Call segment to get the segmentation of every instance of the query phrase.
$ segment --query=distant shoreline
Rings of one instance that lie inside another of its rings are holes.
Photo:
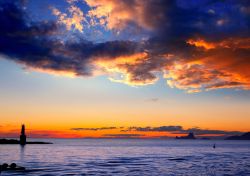
[[[15,139],[0,139],[0,145],[9,144],[11,144],[16,145],[16,144],[20,145],[20,141]],[[26,142],[26,144],[52,144],[54,143],[48,142],[42,142],[38,141],[35,141],[31,142]]]

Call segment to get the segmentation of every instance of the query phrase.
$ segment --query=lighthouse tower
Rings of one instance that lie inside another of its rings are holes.
[[[26,144],[26,140],[25,129],[25,125],[22,125],[21,133],[20,138],[20,145],[25,145]]]

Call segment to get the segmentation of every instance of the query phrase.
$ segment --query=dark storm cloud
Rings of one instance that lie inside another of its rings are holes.
[[[19,2],[19,1],[0,2],[0,54],[19,63],[35,68],[57,71],[67,71],[72,72],[76,75],[91,75],[91,71],[87,64],[91,63],[90,58],[95,57],[111,58],[134,53],[137,48],[136,43],[128,41],[113,41],[95,44],[88,41],[79,39],[77,42],[73,42],[69,41],[63,42],[56,37],[58,30],[58,26],[56,22],[49,21],[32,22],[28,15]]]
[[[175,1],[178,3],[171,7],[167,12],[166,22],[156,30],[159,31],[148,41],[148,49],[157,55],[166,53],[173,54],[176,59],[173,60],[184,67],[177,71],[171,62],[166,63],[166,72],[170,71],[170,74],[166,76],[170,79],[169,85],[182,89],[195,89],[194,91],[200,91],[201,87],[205,88],[206,90],[222,88],[237,88],[250,89],[250,83],[249,77],[250,73],[247,69],[250,65],[249,54],[250,56],[249,33],[249,14],[243,13],[241,9],[249,8],[249,2],[245,1],[205,1],[201,3],[194,1],[191,5],[185,1]],[[188,43],[189,39],[193,39],[197,41],[192,44]],[[193,61],[198,61],[197,64],[189,64]],[[212,48],[204,48],[208,45]],[[237,45],[237,43],[242,43],[242,45]]]
[[[159,76],[157,72],[163,73],[169,86],[185,90],[189,92],[198,92],[202,90],[208,90],[224,88],[250,89],[250,74],[249,70],[250,64],[249,58],[250,52],[250,9],[250,4],[248,0],[230,0],[226,1],[204,0],[189,1],[183,0],[151,0],[145,1],[141,0],[94,0],[87,3],[95,10],[93,14],[99,14],[97,5],[104,7],[112,7],[111,11],[105,18],[105,29],[124,31],[133,28],[144,33],[149,34],[148,39],[139,42],[114,40],[102,43],[93,43],[85,39],[69,40],[63,40],[59,33],[60,29],[57,21],[46,21],[36,22],[32,21],[22,6],[21,1],[8,1],[0,3],[0,55],[29,67],[42,70],[70,72],[77,76],[91,76],[98,68],[108,74],[114,70],[122,74],[124,79],[117,81],[135,85],[155,84]],[[121,56],[126,59],[116,61]],[[109,61],[109,64],[103,63]]]
[[[140,62],[129,64],[120,64],[116,66],[128,75],[128,80],[122,80],[128,84],[151,84],[157,81],[158,76],[154,72],[164,72],[169,85],[178,88],[186,90],[189,92],[197,92],[204,89],[207,90],[223,88],[231,88],[250,89],[249,71],[246,70],[250,65],[249,59],[250,51],[249,27],[250,15],[249,11],[250,7],[248,0],[234,0],[224,1],[206,0],[202,1],[198,0],[194,1],[178,0],[150,0],[146,1],[134,0],[112,0],[108,1],[102,0],[96,0],[94,1],[87,1],[90,6],[93,7],[95,14],[102,15],[95,6],[103,7],[107,6],[112,7],[110,13],[106,15],[107,28],[124,31],[132,26],[136,25],[139,29],[144,28],[150,31],[150,35],[149,39],[145,41],[143,46],[148,56]],[[125,14],[126,18],[120,17],[117,23],[115,23],[120,14]]]

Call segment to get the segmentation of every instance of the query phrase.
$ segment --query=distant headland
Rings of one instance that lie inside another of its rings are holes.
[[[54,143],[46,142],[41,142],[37,141],[27,142],[26,139],[25,129],[25,125],[22,125],[20,137],[20,140],[12,139],[0,139],[0,145],[3,144],[19,144],[23,146],[27,144],[52,144]]]
[[[250,132],[247,132],[243,134],[239,136],[240,135],[226,137],[225,140],[250,140]],[[190,132],[188,135],[184,136],[176,136],[176,139],[192,139],[190,140],[195,139],[200,139],[207,140],[211,139],[206,137],[200,138],[196,138],[193,132]]]
[[[236,136],[231,136],[226,138],[225,140],[250,140],[250,132],[246,132],[248,133],[245,133],[239,136],[238,135]]]

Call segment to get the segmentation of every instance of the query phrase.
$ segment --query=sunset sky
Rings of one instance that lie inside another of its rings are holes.
[[[250,130],[250,4],[248,0],[143,0],[5,0],[0,2],[0,137],[18,137],[21,124],[26,124],[28,137],[58,137],[62,138],[79,137],[145,138],[150,137],[154,138],[184,135],[191,131],[200,136],[219,136],[239,134]]]

